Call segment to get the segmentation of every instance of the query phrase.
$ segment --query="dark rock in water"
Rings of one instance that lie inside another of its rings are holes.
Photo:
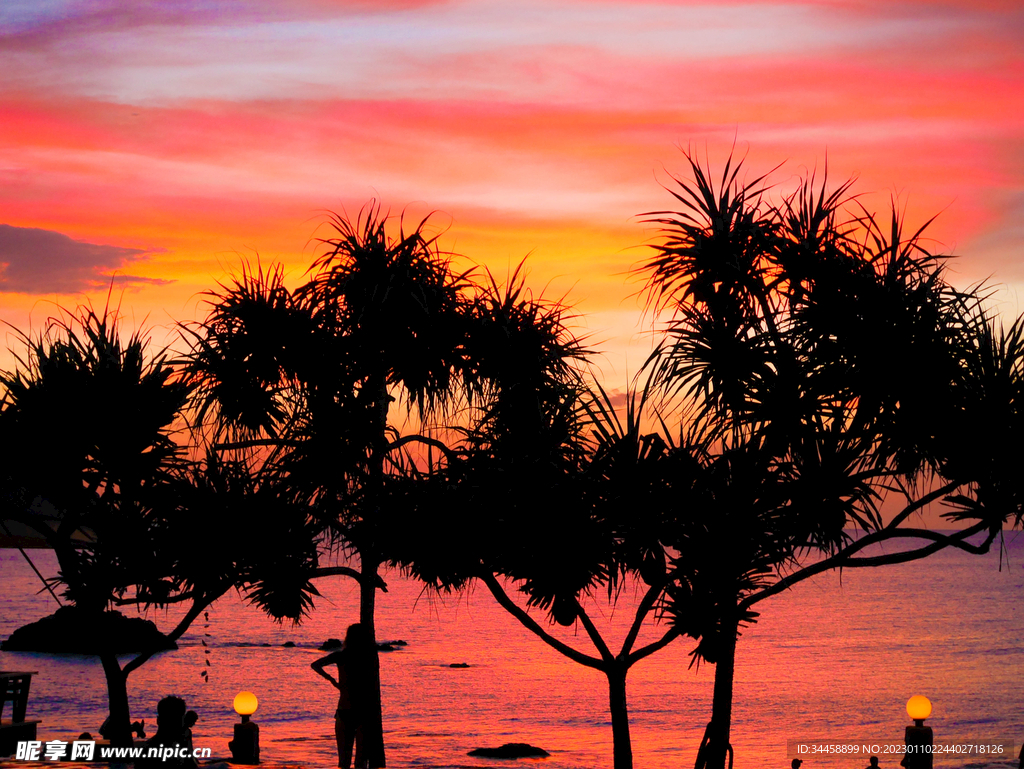
[[[447,667],[454,668],[469,668],[470,666],[468,663],[462,662],[460,663],[452,663]]]
[[[534,757],[547,757],[551,754],[540,748],[524,743],[507,743],[497,748],[478,748],[469,752],[468,755],[478,757],[506,759],[510,759]]]
[[[153,622],[137,617],[126,617],[117,611],[93,612],[74,606],[63,606],[51,615],[17,629],[0,646],[0,650],[7,651],[54,653],[98,654],[111,652],[118,653],[134,653],[155,650],[173,650],[178,646],[158,630]]]
[[[396,640],[388,642],[395,646],[407,646],[408,642],[404,640]]]
[[[285,648],[293,648],[297,645],[294,642],[290,641],[286,642],[282,645]]]
[[[342,647],[342,641],[338,639],[334,638],[328,638],[323,644],[318,647],[320,651],[321,650],[325,651]]]
[[[378,651],[387,652],[391,652],[395,651],[395,647],[389,643],[378,643],[377,646]]]
[[[269,643],[263,643],[259,645],[262,647],[270,647],[273,645]]]

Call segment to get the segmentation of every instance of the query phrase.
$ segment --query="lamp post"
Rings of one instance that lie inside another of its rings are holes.
[[[255,712],[258,706],[258,700],[252,692],[242,691],[235,696],[233,703],[234,710],[241,716],[241,722],[234,725],[234,738],[229,745],[234,763],[249,764],[260,764],[259,729],[258,725],[250,720],[250,716]]]
[[[914,725],[905,727],[905,743],[907,751],[901,765],[908,769],[932,769],[933,763],[933,729],[924,725],[924,720],[929,717],[932,711],[932,706],[929,700],[921,695],[915,695],[908,700],[906,707],[909,717],[914,720]]]

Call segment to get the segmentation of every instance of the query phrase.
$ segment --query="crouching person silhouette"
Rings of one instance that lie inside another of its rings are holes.
[[[339,758],[338,766],[342,769],[351,769],[354,749],[356,769],[362,769],[367,765],[364,753],[364,726],[369,717],[367,712],[371,698],[369,690],[372,655],[371,640],[361,624],[353,624],[348,628],[342,649],[317,660],[311,664],[313,670],[332,684],[339,691],[335,728]],[[337,665],[337,681],[324,669],[330,665]]]

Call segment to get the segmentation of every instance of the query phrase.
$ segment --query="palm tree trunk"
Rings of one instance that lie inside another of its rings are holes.
[[[708,769],[727,769],[731,763],[730,757],[731,751],[730,739],[735,656],[736,651],[738,623],[734,620],[722,622],[721,650],[716,665],[712,709],[712,718],[708,730],[707,761],[706,765]]]
[[[380,674],[379,653],[376,645],[375,624],[375,609],[376,587],[378,576],[378,561],[362,552],[360,588],[360,621],[372,644],[372,659],[370,671],[369,693],[371,697],[368,719],[364,726],[364,755],[367,761],[367,766],[375,768],[386,766],[383,736],[382,713],[382,705],[380,693]]]
[[[632,769],[633,763],[626,694],[626,676],[627,670],[624,666],[614,665],[606,670],[609,684],[609,697],[613,736],[613,761],[614,769]]]
[[[373,646],[370,676],[370,701],[368,719],[364,726],[364,754],[367,766],[375,769],[386,766],[383,732],[382,703],[380,693],[380,668],[375,629],[375,602],[380,560],[371,534],[371,542],[365,542],[360,551],[361,570],[360,591],[360,621]],[[369,507],[374,518],[369,522],[371,531],[381,524],[384,477],[384,465],[387,442],[387,418],[390,399],[385,375],[379,374],[373,378],[377,416],[377,430],[370,460]]]
[[[357,547],[360,559],[360,622],[373,647],[369,673],[369,701],[361,740],[363,765],[376,769],[386,766],[383,732],[382,703],[380,693],[380,666],[375,627],[375,606],[380,560],[373,531],[381,524],[384,483],[384,465],[388,442],[387,433],[387,416],[390,398],[384,373],[370,377],[367,385],[368,391],[373,393],[376,412],[375,424],[371,426],[370,456],[367,468],[368,476],[364,487],[366,502],[363,511],[364,535]]]
[[[114,652],[99,654],[106,681],[108,700],[108,711],[107,730],[105,736],[114,747],[133,747],[133,734],[131,728],[130,710],[127,693],[127,675],[123,671]],[[83,588],[76,551],[70,544],[70,538],[52,543],[63,576],[69,589],[69,596],[76,607],[96,613],[101,618],[106,607],[102,601],[97,599]]]
[[[109,711],[108,730],[104,737],[110,740],[111,745],[118,747],[131,747],[133,743],[129,706],[127,692],[127,677],[123,672],[115,654],[110,653],[100,655],[107,686]]]

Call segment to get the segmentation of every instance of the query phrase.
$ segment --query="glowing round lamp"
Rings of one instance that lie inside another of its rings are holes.
[[[256,697],[252,692],[246,691],[242,691],[236,695],[233,701],[233,709],[240,715],[244,717],[251,716],[256,710],[258,706],[258,701]]]
[[[929,717],[932,711],[932,704],[927,698],[921,695],[914,695],[908,701],[906,707],[907,712],[910,718],[917,722],[921,722]]]
[[[260,763],[259,726],[250,720],[250,716],[255,712],[258,706],[258,700],[252,692],[242,691],[237,694],[233,701],[234,710],[241,716],[241,723],[234,724],[234,739],[227,743],[232,754],[233,763],[256,765]]]

